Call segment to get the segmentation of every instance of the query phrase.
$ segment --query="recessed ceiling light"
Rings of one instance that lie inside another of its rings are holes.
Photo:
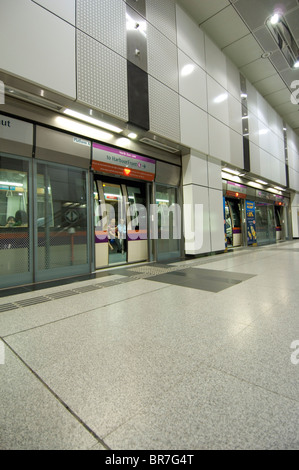
[[[268,183],[262,180],[258,179],[254,180],[257,181],[255,182],[263,185],[267,185]]]
[[[240,172],[229,168],[224,167],[223,170],[224,171],[231,174],[238,176],[240,175]]]
[[[75,118],[79,120],[84,121],[99,127],[109,130],[113,132],[118,133],[122,132],[122,129],[118,127],[91,117],[75,111],[69,109],[65,109],[63,112],[67,115]]]
[[[274,13],[270,19],[271,24],[274,25],[278,23],[280,19],[280,15],[278,13]]]
[[[136,139],[137,138],[137,134],[133,132],[132,132],[128,134],[128,137],[132,139]]]

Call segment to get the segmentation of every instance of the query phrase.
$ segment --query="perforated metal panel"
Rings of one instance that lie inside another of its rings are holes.
[[[176,9],[174,0],[165,0],[161,1],[153,0],[147,0],[146,2],[147,20],[154,26],[159,30],[163,32],[164,35],[174,43],[176,43]]]
[[[150,24],[148,24],[148,73],[178,93],[178,62],[176,45],[172,43],[169,39],[162,34]]]
[[[127,59],[138,67],[142,69],[147,73],[147,23],[145,19],[138,13],[133,9],[127,6],[126,10],[127,22]]]
[[[77,52],[78,56],[77,63],[78,85],[78,100],[124,120],[128,120],[127,78],[127,64],[126,60],[111,50],[85,34],[78,31],[77,38]]]
[[[81,31],[86,33],[101,43],[124,57],[126,56],[126,6],[124,2],[119,0],[77,0],[77,26]]]
[[[152,77],[149,77],[149,91],[150,113],[150,130],[169,139],[179,142],[180,140],[179,103],[179,95]]]

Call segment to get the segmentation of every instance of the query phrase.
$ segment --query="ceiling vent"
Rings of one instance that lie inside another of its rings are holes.
[[[21,100],[24,101],[50,109],[54,111],[59,111],[64,107],[59,104],[46,99],[41,96],[34,95],[30,93],[7,86],[5,89],[6,93],[10,96]]]
[[[288,25],[286,20],[283,16],[276,13],[266,21],[266,25],[272,36],[286,60],[290,67],[293,68],[295,67],[298,60],[299,50],[298,46],[294,37]]]
[[[178,149],[171,147],[165,144],[159,142],[155,140],[148,138],[145,137],[145,138],[140,139],[140,142],[147,144],[165,151],[173,153],[178,153],[179,151]]]

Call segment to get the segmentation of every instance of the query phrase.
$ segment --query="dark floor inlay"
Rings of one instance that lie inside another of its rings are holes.
[[[219,292],[227,288],[240,283],[255,276],[253,275],[215,270],[195,268],[189,268],[181,271],[170,272],[146,278],[149,280],[180,286],[213,292]]]

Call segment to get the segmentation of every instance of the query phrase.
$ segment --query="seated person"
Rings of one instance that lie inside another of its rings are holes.
[[[13,226],[16,227],[20,226],[21,227],[28,227],[28,219],[26,211],[18,210],[15,215],[15,222]]]
[[[16,221],[14,217],[13,216],[9,216],[11,217],[8,217],[5,227],[12,227],[15,223]]]

